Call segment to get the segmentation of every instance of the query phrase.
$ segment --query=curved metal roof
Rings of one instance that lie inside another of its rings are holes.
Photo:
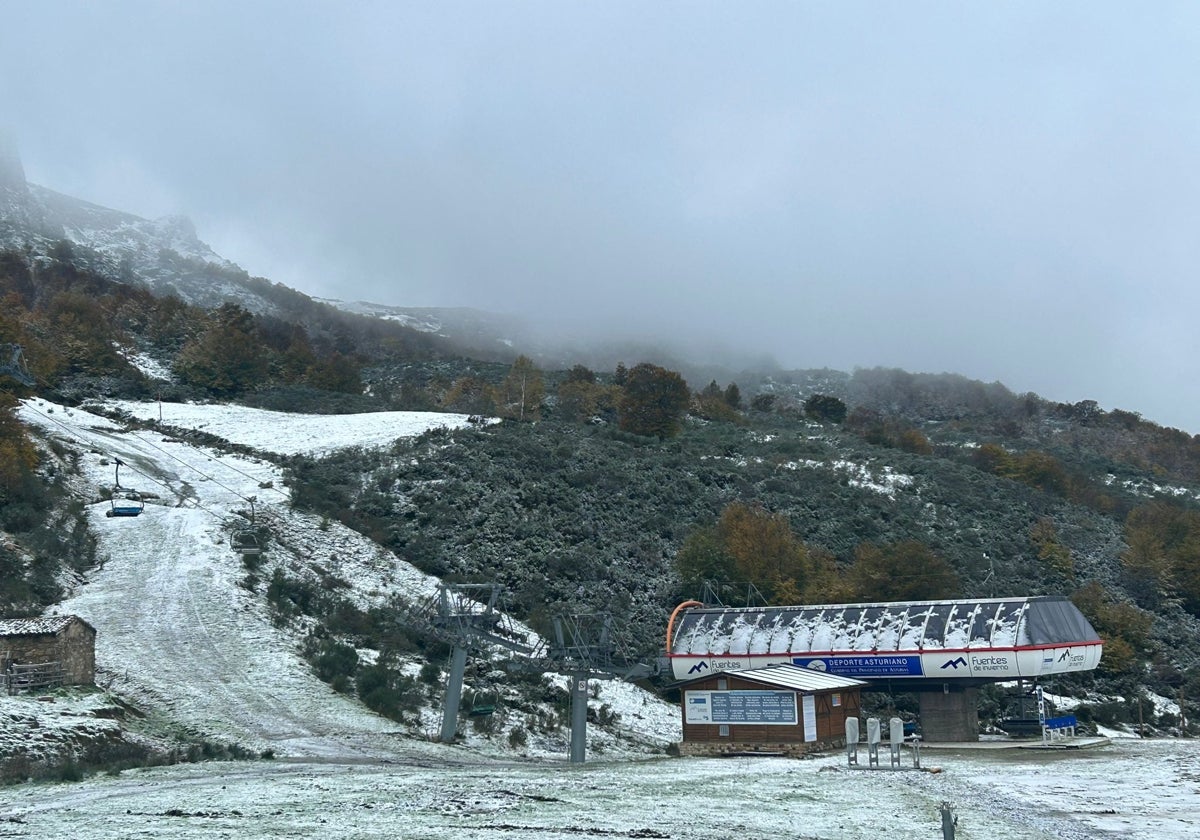
[[[775,664],[786,664],[873,681],[896,679],[943,683],[977,684],[1092,669],[1098,666],[1104,644],[1088,621],[1068,599],[1056,595],[1039,597],[731,609],[711,609],[690,601],[677,607],[668,626],[668,655],[675,678],[686,680],[717,672],[744,672]]]
[[[667,653],[674,655],[712,656],[746,654],[856,653],[948,649],[957,650],[1096,643],[1101,638],[1074,604],[1061,595],[1019,598],[750,608],[687,609],[680,617]]]

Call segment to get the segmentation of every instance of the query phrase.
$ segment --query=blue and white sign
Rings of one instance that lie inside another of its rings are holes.
[[[791,663],[797,666],[838,675],[859,678],[900,677],[922,676],[920,655],[876,655],[851,656],[794,657]]]
[[[796,693],[789,691],[750,690],[746,691],[684,691],[685,724],[742,724],[765,725],[795,725],[797,721]]]

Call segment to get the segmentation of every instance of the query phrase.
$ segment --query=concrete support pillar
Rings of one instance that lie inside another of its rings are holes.
[[[940,691],[919,691],[921,732],[922,740],[929,743],[972,742],[979,740],[978,702],[978,688],[972,687],[965,688],[946,683]]]
[[[442,727],[440,734],[440,741],[444,743],[452,743],[455,737],[457,729],[457,721],[463,685],[467,652],[465,647],[456,644],[452,653],[450,670],[447,678],[444,702]]]
[[[569,757],[569,763],[585,763],[588,698],[588,676],[586,672],[573,674],[570,677],[571,719],[571,731]]]

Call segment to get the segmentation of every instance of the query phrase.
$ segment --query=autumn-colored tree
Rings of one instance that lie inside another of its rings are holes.
[[[808,552],[806,546],[796,538],[786,517],[782,514],[769,512],[761,506],[736,502],[727,506],[721,514],[716,531],[724,550],[733,560],[735,569],[742,580],[752,582],[770,598],[783,591],[786,583],[789,596],[795,597],[804,591],[808,570]]]
[[[929,455],[933,453],[933,449],[927,437],[922,433],[915,429],[906,429],[897,435],[897,447],[901,450],[915,454],[924,455]]]
[[[557,412],[565,420],[576,422],[586,422],[596,417],[609,418],[615,415],[620,389],[615,386],[607,386],[595,381],[569,378],[557,387]]]
[[[472,414],[492,414],[495,409],[493,390],[483,381],[475,377],[467,376],[455,381],[446,394],[442,401],[445,408],[455,411]]]
[[[1012,457],[1000,474],[1012,478],[1037,489],[1064,497],[1068,496],[1070,488],[1070,479],[1063,465],[1054,457],[1044,452],[1032,451]]]
[[[1075,577],[1074,560],[1069,549],[1060,542],[1053,520],[1047,517],[1041,517],[1030,530],[1030,538],[1038,554],[1038,558],[1044,562],[1057,573],[1069,581],[1074,581]]]
[[[730,422],[737,422],[741,419],[735,407],[731,405],[726,396],[726,391],[722,390],[714,379],[695,397],[695,413],[707,420]]]
[[[312,387],[328,391],[353,394],[361,393],[363,388],[359,363],[349,356],[334,352],[330,357],[311,363],[305,377],[307,381]]]
[[[1079,609],[1105,641],[1104,651],[1100,666],[1102,672],[1112,675],[1132,675],[1138,672],[1138,661],[1146,656],[1149,645],[1149,637],[1153,616],[1130,603],[1119,599],[1097,582],[1092,581],[1071,594],[1071,600]]]
[[[494,399],[497,413],[501,416],[522,421],[532,421],[540,418],[541,405],[544,397],[544,386],[541,372],[528,357],[520,354],[513,364],[504,380],[496,390]]]
[[[66,291],[55,295],[49,303],[42,317],[49,332],[55,336],[56,349],[70,371],[92,374],[106,374],[119,372],[130,367],[114,346],[118,336],[100,301],[82,292]]]
[[[796,604],[817,602],[842,595],[845,589],[837,584],[837,570],[832,556],[827,553],[810,549],[794,535],[785,515],[768,512],[761,505],[735,502],[725,507],[716,525],[697,529],[685,541],[676,556],[676,570],[684,584],[695,591],[702,584],[714,585],[727,602],[739,602],[751,585],[773,604]]]
[[[1194,615],[1200,615],[1200,511],[1183,508],[1161,501],[1155,501],[1132,510],[1126,520],[1126,542],[1129,548],[1122,556],[1122,562],[1133,589],[1141,602],[1149,606],[1156,606],[1160,598],[1176,595],[1186,609]]]
[[[21,482],[27,478],[38,462],[37,451],[16,415],[17,399],[8,393],[0,392],[0,503],[8,503],[13,497],[13,493]]]
[[[915,540],[906,540],[894,544],[878,545],[871,543],[862,543],[855,549],[853,564],[849,572],[849,581],[858,600],[875,602],[933,600],[952,598],[959,594],[960,584],[957,576],[944,559],[935,554],[927,545]]]
[[[184,382],[207,390],[216,395],[225,396],[241,393],[260,385],[265,380],[268,370],[267,353],[255,334],[254,315],[239,306],[227,303],[213,312],[204,331],[184,346],[176,360],[174,370]]]
[[[640,363],[628,372],[619,405],[619,423],[623,430],[641,435],[653,435],[662,438],[672,437],[680,431],[681,422],[690,400],[690,394],[687,384],[679,373],[648,363]]]
[[[1003,447],[993,443],[985,443],[973,452],[972,459],[975,465],[983,471],[995,474],[1000,474],[1007,469],[1008,464],[1012,461],[1011,456]]]
[[[808,604],[829,604],[846,603],[855,600],[854,592],[845,573],[838,565],[836,559],[830,552],[817,548],[808,548],[809,572],[802,602]]]
[[[574,364],[567,373],[564,382],[571,383],[577,383],[594,384],[596,381],[596,375],[591,369],[581,364]]]

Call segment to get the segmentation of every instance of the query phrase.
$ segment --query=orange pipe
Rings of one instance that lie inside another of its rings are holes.
[[[666,653],[670,656],[671,650],[673,625],[677,616],[681,611],[694,606],[704,607],[703,601],[689,600],[678,605],[673,611],[669,619],[666,631]]]

